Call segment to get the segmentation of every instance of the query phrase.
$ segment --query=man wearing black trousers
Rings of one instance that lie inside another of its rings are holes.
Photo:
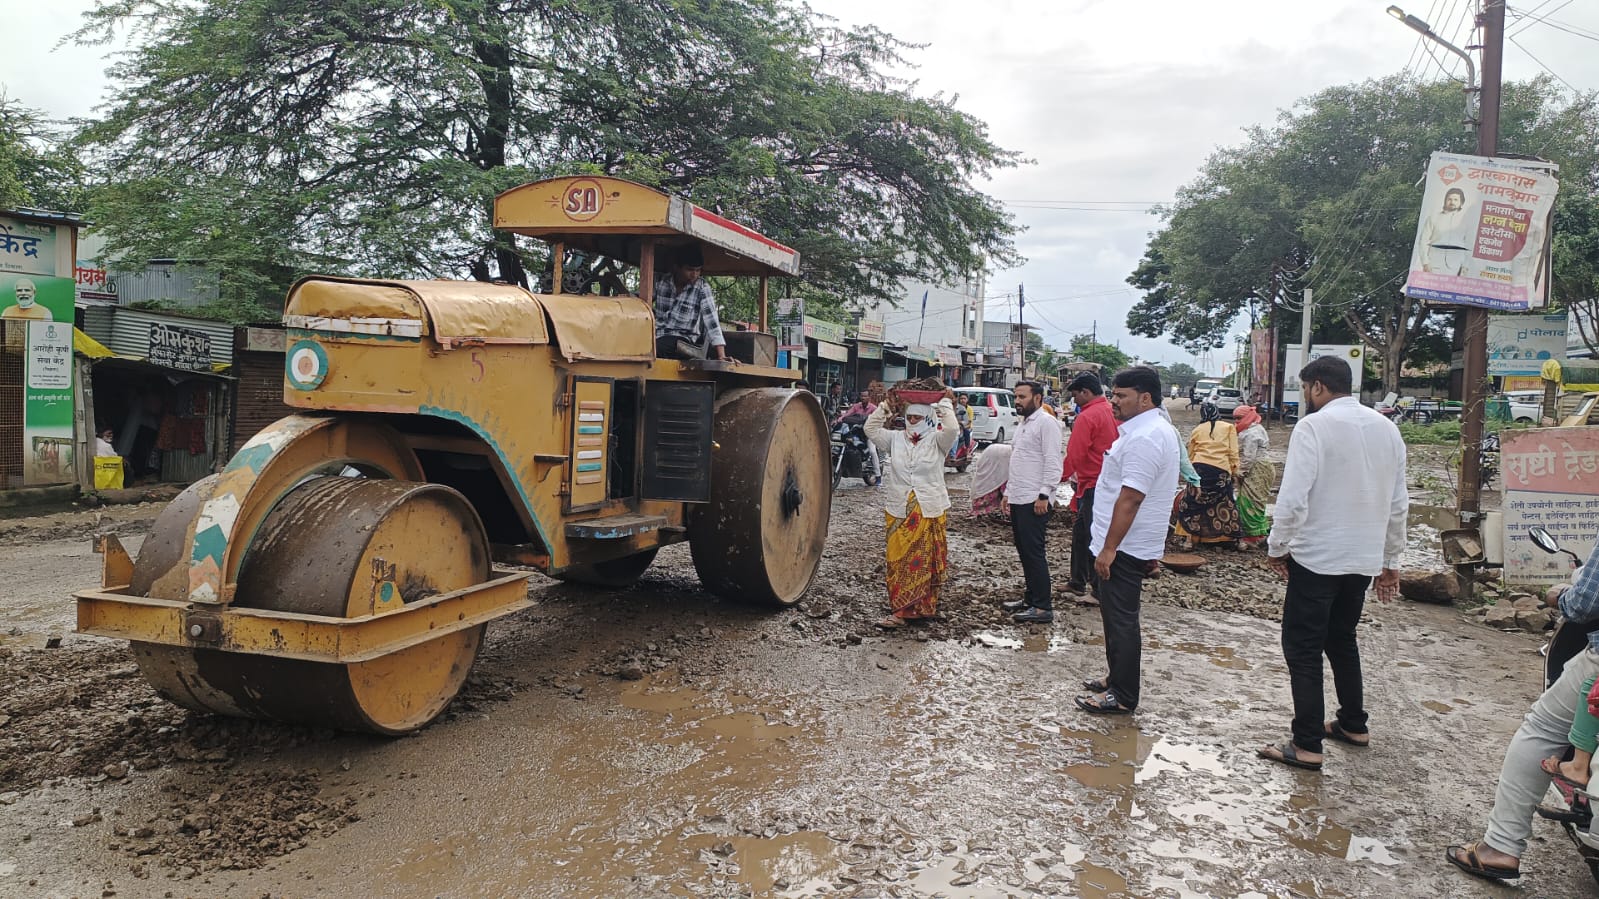
[[[1043,385],[1036,381],[1022,380],[1014,388],[1016,410],[1021,419],[1013,439],[1006,491],[1015,542],[1025,577],[1026,589],[1023,599],[1002,604],[1017,623],[1048,623],[1053,620],[1052,589],[1046,551],[1046,527],[1052,515],[1054,494],[1062,474],[1061,423],[1053,416],[1039,412],[1043,405]]]
[[[1180,477],[1179,451],[1176,432],[1159,413],[1163,395],[1157,371],[1140,365],[1117,373],[1112,382],[1112,408],[1121,425],[1117,439],[1106,454],[1095,492],[1090,548],[1094,555],[1109,674],[1102,679],[1085,681],[1084,686],[1094,692],[1076,698],[1077,707],[1096,714],[1127,714],[1139,705],[1141,680],[1141,634],[1139,617],[1142,583],[1150,562],[1162,557],[1172,502]]]
[[[1085,372],[1074,378],[1066,388],[1079,409],[1067,445],[1062,478],[1075,481],[1073,501],[1076,513],[1072,534],[1070,574],[1066,590],[1081,597],[1093,589],[1097,596],[1097,579],[1093,572],[1094,558],[1090,548],[1094,497],[1105,454],[1120,434],[1114,413],[1103,394],[1103,386],[1096,375]]]
[[[1375,575],[1377,597],[1385,603],[1398,593],[1399,559],[1405,547],[1408,506],[1405,445],[1393,422],[1352,398],[1352,371],[1338,357],[1322,357],[1305,366],[1300,373],[1305,414],[1292,431],[1267,549],[1273,568],[1288,579],[1282,622],[1282,646],[1289,671],[1294,710],[1291,741],[1258,749],[1261,757],[1302,769],[1321,770],[1324,738],[1360,747],[1370,744],[1356,632],[1366,593]],[[1334,720],[1325,720],[1322,655],[1331,665],[1340,708]]]

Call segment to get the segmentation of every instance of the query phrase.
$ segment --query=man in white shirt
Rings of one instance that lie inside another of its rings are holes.
[[[1111,404],[1120,426],[1119,435],[1105,455],[1094,498],[1089,550],[1094,553],[1109,673],[1104,678],[1083,683],[1092,693],[1075,698],[1077,706],[1087,711],[1102,714],[1127,714],[1139,705],[1141,674],[1141,632],[1139,618],[1142,583],[1150,562],[1163,556],[1172,502],[1179,479],[1179,445],[1175,431],[1159,413],[1163,395],[1157,371],[1142,365],[1118,372],[1112,381]]]
[[[1393,422],[1353,398],[1350,368],[1340,359],[1325,356],[1304,367],[1299,375],[1308,412],[1292,431],[1268,546],[1272,567],[1288,579],[1282,622],[1282,643],[1295,707],[1291,741],[1257,750],[1262,757],[1298,768],[1321,770],[1324,738],[1364,747],[1369,741],[1356,629],[1374,575],[1378,599],[1388,603],[1399,590],[1399,559],[1405,547],[1408,504],[1405,446]],[[1339,708],[1333,721],[1324,720],[1322,655],[1331,664]]]
[[[1063,463],[1061,423],[1052,415],[1042,413],[1044,391],[1041,382],[1023,379],[1014,387],[1015,405],[1020,421],[1013,439],[1006,493],[1014,537],[1025,579],[1026,588],[1023,599],[1002,604],[1017,623],[1048,623],[1053,621],[1051,580],[1046,553],[1046,527],[1052,515],[1054,493],[1061,479]]]

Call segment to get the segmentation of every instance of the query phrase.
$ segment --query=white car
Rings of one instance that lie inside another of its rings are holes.
[[[1540,420],[1542,412],[1543,390],[1530,390],[1528,391],[1512,391],[1505,394],[1509,402],[1511,418],[1518,423],[1535,424]]]
[[[1019,418],[1014,408],[1014,399],[1012,391],[998,388],[974,387],[955,387],[955,393],[967,396],[972,419],[972,439],[977,444],[1006,443],[1016,432]]]
[[[1231,415],[1233,411],[1243,404],[1243,396],[1240,389],[1228,387],[1215,387],[1204,401],[1205,404],[1214,405],[1222,414]]]

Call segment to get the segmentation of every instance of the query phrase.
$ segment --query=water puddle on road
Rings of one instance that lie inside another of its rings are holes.
[[[828,889],[838,874],[846,870],[847,864],[839,853],[839,845],[826,834],[814,831],[799,831],[767,838],[750,836],[723,838],[712,835],[697,835],[683,840],[685,848],[708,851],[717,855],[726,855],[734,866],[727,869],[729,874],[747,886],[757,896],[808,897]]]
[[[1080,868],[1075,881],[1079,895],[1085,899],[1109,899],[1128,895],[1128,883],[1125,877],[1119,873],[1101,866],[1085,862],[1080,864]]]
[[[1211,645],[1192,642],[1181,642],[1165,644],[1155,638],[1149,638],[1148,648],[1152,650],[1167,649],[1183,653],[1206,656],[1212,665],[1231,670],[1250,671],[1255,667],[1243,660],[1236,657],[1235,651],[1232,647]]]
[[[990,648],[1013,650],[1037,653],[1055,653],[1065,648],[1089,645],[1102,645],[1102,638],[1095,635],[1085,635],[1081,641],[1074,641],[1067,633],[1053,630],[1045,633],[1026,633],[1020,636],[1014,636],[987,631],[981,631],[973,634],[972,639],[975,643]]]

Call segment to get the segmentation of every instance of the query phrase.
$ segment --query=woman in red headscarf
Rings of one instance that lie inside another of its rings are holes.
[[[1268,535],[1270,524],[1266,511],[1276,474],[1275,466],[1268,457],[1269,437],[1258,412],[1253,406],[1241,405],[1233,413],[1238,440],[1241,472],[1240,487],[1236,495],[1236,503],[1240,519],[1242,543],[1246,545],[1260,543]]]

